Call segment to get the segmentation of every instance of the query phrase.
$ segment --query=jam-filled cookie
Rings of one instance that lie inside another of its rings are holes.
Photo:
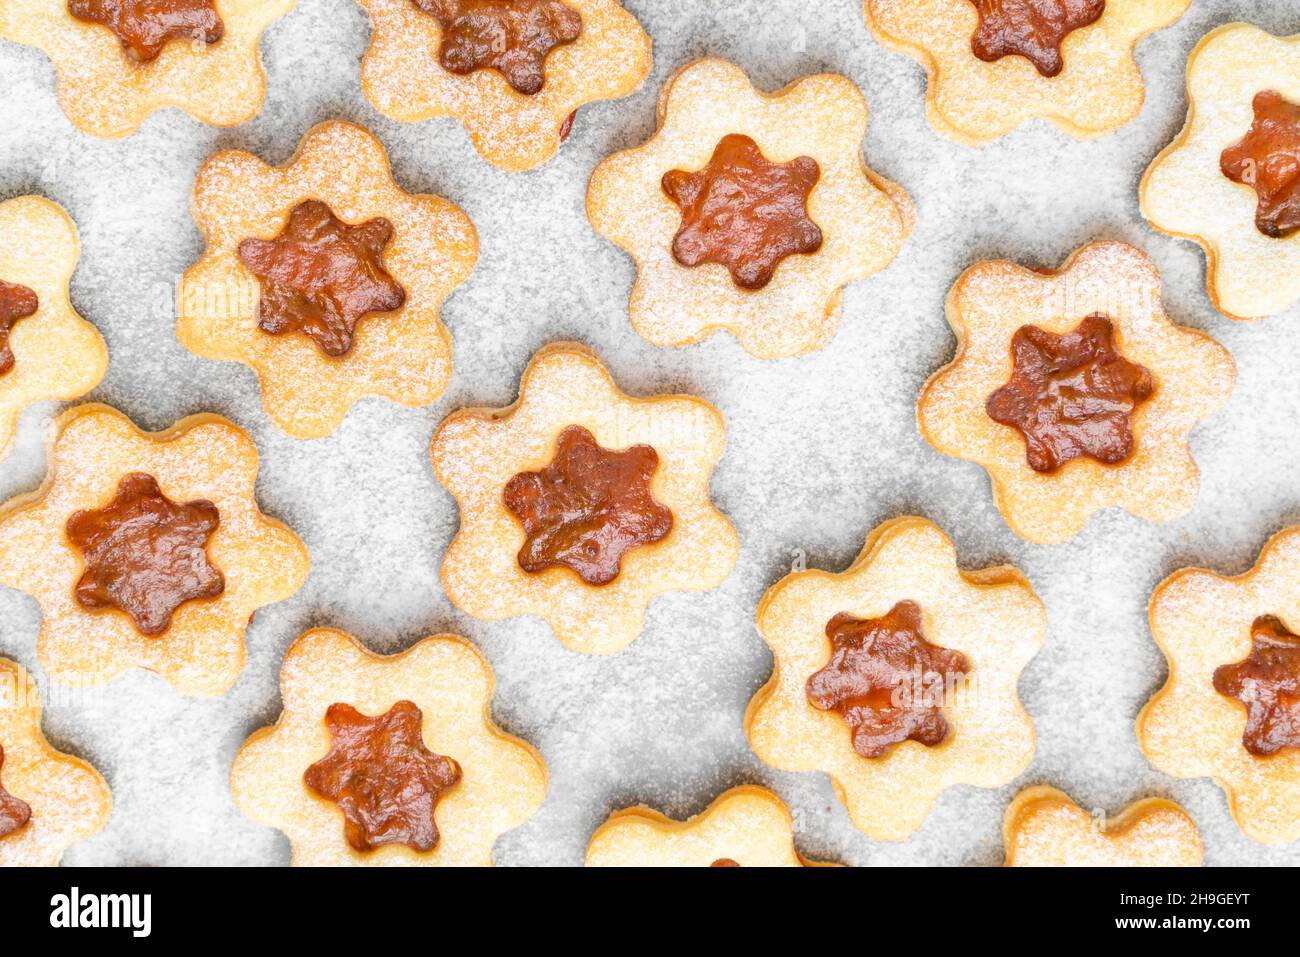
[[[13,499],[0,510],[0,583],[30,593],[39,603],[43,618],[37,653],[46,672],[57,682],[79,685],[108,681],[131,667],[155,671],[185,694],[222,694],[234,684],[245,662],[244,632],[256,609],[293,595],[306,578],[309,563],[305,546],[289,529],[259,512],[253,493],[259,460],[253,441],[235,425],[213,414],[190,416],[163,433],[142,433],[121,413],[102,405],[82,405],[64,414],[54,424],[48,479],[39,491]]]
[[[430,450],[435,473],[459,504],[461,523],[442,563],[441,576],[449,600],[471,615],[491,620],[530,614],[546,618],[566,648],[603,655],[621,650],[641,632],[648,603],[664,592],[708,590],[729,576],[739,552],[734,526],[709,502],[708,482],[725,446],[725,428],[719,412],[701,399],[678,394],[637,399],[624,395],[596,356],[576,343],[557,343],[539,350],[524,373],[516,403],[504,409],[469,408],[454,413],[439,428]]]
[[[492,845],[501,834],[523,823],[542,803],[547,787],[546,765],[533,747],[499,729],[490,718],[494,679],[490,665],[471,643],[453,634],[426,638],[405,652],[390,656],[372,654],[346,633],[319,628],[302,635],[288,650],[281,674],[282,713],[277,722],[254,733],[237,753],[230,778],[236,804],[251,818],[288,835],[294,865],[492,865]]]
[[[451,376],[452,341],[439,316],[443,300],[469,276],[479,252],[475,228],[459,208],[438,196],[404,193],[392,179],[384,147],[366,130],[346,122],[329,122],[311,129],[288,164],[272,168],[245,151],[218,152],[202,166],[194,188],[193,211],[208,243],[203,257],[186,272],[179,300],[178,339],[191,351],[206,358],[241,361],[258,372],[267,416],[297,439],[323,437],[336,429],[357,399],[374,394],[411,407],[429,404],[442,394]]]
[[[1285,843],[1300,839],[1300,526],[1281,531],[1268,542],[1252,570],[1231,578],[1200,568],[1181,569],[1164,581],[1153,594],[1149,609],[1151,633],[1170,665],[1168,681],[1150,700],[1137,720],[1137,736],[1144,754],[1160,772],[1180,777],[1210,776],[1224,789],[1233,816],[1246,835],[1262,843]]]
[[[789,357],[823,347],[835,332],[842,286],[884,269],[897,254],[915,216],[906,193],[866,168],[860,155],[867,124],[867,104],[859,88],[845,77],[827,74],[804,77],[772,96],[756,91],[740,68],[724,60],[704,59],[681,69],[666,83],[658,103],[658,130],[646,144],[612,155],[597,167],[588,185],[587,212],[595,229],[634,257],[638,272],[629,303],[630,320],[639,334],[656,345],[688,345],[725,328],[750,353],[761,358]]]
[[[113,805],[110,789],[100,774],[85,761],[54,749],[41,731],[41,700],[35,681],[16,663],[0,657],[0,866],[55,866],[69,846],[98,832],[107,822]]]
[[[928,75],[927,113],[934,130],[958,142],[972,145],[996,139],[1030,119],[1045,118],[1074,137],[1090,138],[1108,134],[1135,118],[1146,96],[1142,76],[1132,54],[1141,38],[1178,20],[1192,0],[864,0],[864,11],[868,26],[880,44],[919,61]]]
[[[1020,791],[1006,811],[1003,826],[1007,866],[1038,867],[1198,867],[1202,861],[1202,844],[1198,829],[1185,810],[1172,801],[1152,797],[1133,803],[1115,818],[1091,815],[1058,789],[1039,785]]]
[[[651,40],[635,18],[616,0],[358,0],[370,16],[371,40],[361,64],[362,86],[369,100],[386,116],[406,123],[451,115],[464,125],[476,150],[492,164],[510,171],[528,170],[550,159],[570,133],[578,108],[594,101],[622,98],[640,87],[651,69]]]
[[[1044,642],[1047,630],[1046,611],[1026,579],[1015,567],[1001,566],[970,572],[957,568],[955,548],[941,530],[924,518],[904,517],[886,522],[870,534],[858,559],[842,574],[810,570],[789,574],[765,594],[756,621],[775,658],[773,676],[751,701],[745,721],[750,742],[761,760],[784,771],[826,771],[855,825],[876,840],[902,840],[918,828],[944,790],[959,783],[995,788],[1018,776],[1030,762],[1035,748],[1033,727],[1016,690],[1020,673]]]
[[[997,505],[1014,532],[1035,543],[1057,543],[1077,534],[1096,510],[1116,506],[1148,520],[1168,521],[1190,510],[1199,492],[1198,473],[1186,440],[1192,426],[1224,403],[1233,385],[1235,368],[1226,350],[1202,333],[1173,325],[1162,307],[1160,278],[1153,263],[1138,249],[1115,241],[1083,246],[1057,271],[1031,270],[1006,261],[980,262],[962,274],[947,298],[947,317],[959,341],[955,359],[931,377],[918,402],[918,421],[925,438],[942,453],[979,463],[989,472]]]
[[[1141,210],[1154,227],[1166,233],[1198,242],[1206,252],[1209,295],[1221,311],[1234,318],[1255,318],[1279,313],[1300,297],[1300,123],[1300,36],[1277,38],[1250,24],[1232,23],[1206,34],[1189,57],[1186,80],[1189,109],[1185,128],[1153,162],[1141,183]]]
[[[0,37],[42,49],[55,65],[58,99],[67,117],[84,132],[108,139],[132,134],[152,112],[174,106],[203,122],[220,126],[235,126],[252,118],[261,108],[267,83],[257,50],[263,30],[292,10],[295,0],[6,0],[0,7]]]
[[[81,252],[75,224],[58,205],[38,196],[24,196],[0,203],[0,427],[0,456],[7,452],[12,442],[20,413],[30,405],[44,400],[77,398],[97,386],[107,369],[108,355],[104,341],[96,329],[77,314],[69,299],[69,284]]]
[[[826,866],[803,858],[794,846],[792,815],[782,799],[766,788],[746,784],[723,793],[702,813],[684,821],[673,820],[643,805],[615,812],[592,836],[586,854],[586,866],[611,867],[775,867]]]

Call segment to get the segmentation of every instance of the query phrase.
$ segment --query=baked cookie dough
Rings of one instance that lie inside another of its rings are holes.
[[[1279,39],[1248,23],[1230,23],[1207,34],[1190,54],[1187,69],[1188,118],[1182,131],[1156,158],[1141,181],[1141,211],[1157,230],[1199,243],[1206,253],[1208,291],[1218,309],[1232,318],[1253,318],[1276,314],[1300,298],[1300,188],[1295,169],[1300,160],[1300,36]]]
[[[130,667],[155,671],[183,694],[222,695],[236,682],[245,662],[244,632],[256,609],[291,596],[309,572],[306,547],[289,529],[259,512],[253,492],[259,461],[254,443],[240,428],[213,414],[190,416],[161,433],[142,433],[121,412],[93,403],[69,410],[53,423],[48,477],[39,491],[14,498],[0,510],[0,583],[32,594],[43,612],[37,653],[48,676],[64,685],[87,686],[109,681]]]
[[[476,150],[489,162],[510,172],[534,168],[552,157],[570,133],[578,108],[593,101],[622,98],[640,87],[651,69],[651,39],[617,0],[358,0],[370,16],[371,40],[361,64],[362,87],[369,100],[382,114],[401,122],[419,122],[440,116],[452,116],[464,125]]]
[[[744,785],[725,792],[701,813],[685,821],[675,821],[652,809],[641,806],[615,812],[592,836],[586,854],[587,867],[778,867],[827,866],[803,858],[794,846],[792,813],[778,796],[764,787]]]
[[[1198,473],[1187,443],[1190,429],[1226,401],[1236,373],[1228,352],[1203,333],[1173,325],[1162,308],[1160,276],[1144,252],[1119,242],[1098,242],[1079,249],[1056,271],[1031,270],[1006,261],[981,262],[964,272],[947,297],[947,316],[959,342],[954,360],[931,377],[918,400],[918,421],[922,434],[941,453],[979,463],[989,472],[996,504],[1013,530],[1028,541],[1056,544],[1077,534],[1096,510],[1117,506],[1150,521],[1170,521],[1192,508],[1199,491]]]
[[[1160,772],[1179,777],[1212,777],[1225,792],[1234,819],[1249,838],[1268,845],[1300,840],[1300,639],[1292,630],[1300,627],[1300,526],[1280,531],[1266,544],[1254,568],[1239,576],[1222,576],[1201,568],[1182,568],[1159,585],[1150,600],[1149,617],[1153,637],[1168,661],[1170,677],[1138,716],[1136,731],[1143,753]]]
[[[374,394],[413,408],[431,403],[442,394],[451,376],[452,341],[439,316],[442,302],[471,272],[478,254],[477,232],[460,208],[437,196],[405,193],[392,179],[385,150],[367,130],[336,120],[311,129],[288,164],[272,168],[244,151],[228,150],[213,155],[200,170],[194,187],[193,212],[207,242],[203,257],[185,273],[179,297],[178,338],[187,349],[206,358],[244,362],[259,375],[266,414],[281,428],[295,438],[317,438],[333,433],[357,399]]]
[[[74,223],[58,205],[39,196],[23,196],[0,203],[0,362],[0,457],[10,450],[20,413],[36,401],[76,399],[93,389],[102,380],[108,365],[108,351],[97,329],[78,315],[70,301],[69,284],[80,257],[80,244]]]
[[[401,654],[382,656],[371,653],[349,635],[332,629],[316,629],[301,636],[288,650],[281,673],[282,714],[276,723],[254,733],[236,755],[230,777],[234,800],[246,815],[289,836],[295,865],[324,866],[357,865],[491,866],[493,842],[503,833],[521,824],[541,806],[547,787],[546,765],[534,747],[500,730],[490,719],[494,680],[490,665],[471,643],[453,634],[428,637]]]
[[[915,218],[907,193],[865,167],[861,152],[867,124],[867,104],[859,88],[845,77],[829,74],[806,76],[771,96],[756,90],[739,67],[720,59],[704,59],[686,66],[669,79],[659,98],[656,134],[643,145],[614,154],[596,168],[587,187],[587,212],[594,229],[633,256],[638,272],[628,305],[631,324],[641,336],[658,346],[688,345],[724,328],[750,353],[763,359],[793,356],[822,348],[835,333],[842,286],[884,269],[896,256]]]
[[[632,398],[621,392],[595,354],[577,343],[556,343],[537,351],[523,375],[517,402],[503,409],[471,408],[452,413],[439,427],[430,449],[435,474],[459,504],[461,525],[442,562],[441,577],[447,596],[456,606],[475,617],[492,620],[531,614],[546,618],[565,647],[587,654],[609,654],[625,648],[641,631],[648,604],[664,592],[708,590],[720,584],[733,569],[740,548],[733,525],[709,502],[708,482],[726,444],[723,419],[711,405],[695,397],[679,395]]]
[[[1006,811],[1003,824],[1007,866],[1044,867],[1196,867],[1202,864],[1202,844],[1198,829],[1186,811],[1172,801],[1153,797],[1135,802],[1114,818],[1089,814],[1059,789],[1038,785],[1019,792]]]
[[[1145,97],[1143,78],[1132,54],[1137,43],[1145,36],[1178,20],[1192,0],[863,0],[866,22],[879,44],[919,61],[928,76],[927,115],[934,130],[957,142],[972,146],[1001,137],[1029,119],[1045,118],[1073,137],[1092,138],[1110,133],[1137,117]]]
[[[21,866],[56,866],[68,847],[95,834],[106,825],[113,805],[110,790],[101,775],[85,761],[54,749],[41,731],[41,698],[35,681],[17,663],[0,657],[0,867]]]
[[[810,570],[789,574],[765,594],[757,613],[757,626],[776,659],[772,677],[750,702],[745,722],[750,743],[763,762],[785,771],[825,771],[855,825],[875,840],[902,840],[918,828],[944,790],[959,783],[991,788],[1007,784],[1028,766],[1035,748],[1033,726],[1021,703],[1017,687],[1020,673],[1044,642],[1047,630],[1046,610],[1023,575],[1010,565],[969,572],[957,568],[955,548],[939,528],[923,518],[903,517],[888,521],[872,532],[857,560],[841,574]]]
[[[292,11],[294,0],[60,0],[6,0],[0,7],[0,37],[42,49],[54,64],[59,103],[71,122],[87,134],[114,139],[132,134],[151,113],[165,107],[177,107],[200,121],[219,126],[234,126],[248,121],[261,109],[267,83],[258,52],[262,32],[275,20]]]

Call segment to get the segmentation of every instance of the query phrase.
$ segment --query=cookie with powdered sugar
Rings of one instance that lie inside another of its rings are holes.
[[[933,129],[948,138],[971,146],[1001,137],[1030,119],[1044,118],[1075,138],[1093,138],[1113,132],[1137,116],[1145,97],[1144,81],[1133,55],[1135,46],[1144,37],[1175,22],[1188,8],[1191,0],[863,0],[866,23],[879,43],[920,62],[927,74],[927,114]]]
[[[296,0],[171,0],[166,4],[137,0],[7,0],[0,8],[0,37],[42,49],[54,64],[59,104],[72,123],[85,132],[102,138],[119,138],[133,133],[150,114],[165,107],[176,107],[203,122],[218,126],[235,126],[250,120],[261,109],[267,85],[258,50],[263,30],[293,9]]]
[[[770,96],[754,88],[740,67],[719,59],[703,59],[680,69],[665,85],[658,103],[658,130],[648,142],[605,159],[595,170],[588,185],[587,212],[594,228],[633,257],[638,271],[627,309],[634,330],[660,347],[688,345],[725,329],[750,353],[765,360],[798,355],[824,347],[837,329],[842,287],[884,269],[896,257],[913,224],[914,211],[905,191],[866,168],[861,153],[868,117],[866,98],[851,80],[831,73],[804,77]]]

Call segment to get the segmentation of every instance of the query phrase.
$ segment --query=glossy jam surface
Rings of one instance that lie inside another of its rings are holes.
[[[900,601],[885,616],[864,620],[842,612],[830,620],[824,629],[832,647],[830,661],[806,681],[806,696],[814,708],[838,712],[851,729],[854,751],[866,758],[880,758],[903,740],[913,740],[929,746],[939,745],[948,736],[948,725],[941,710],[952,690],[970,673],[970,665],[963,654],[929,643],[923,634],[921,607],[912,601]]]
[[[740,867],[741,865],[733,859],[727,858],[719,858],[711,863],[710,866],[714,868],[721,867]]]
[[[1084,455],[1105,464],[1118,464],[1131,454],[1134,447],[1132,416],[1137,407],[1152,395],[1154,384],[1148,369],[1124,359],[1115,342],[1113,326],[1108,318],[1096,313],[1084,319],[1073,331],[1059,335],[1031,325],[1019,328],[1010,343],[1014,370],[1009,381],[987,398],[986,412],[994,421],[1018,429],[1025,439],[1027,464],[1037,472],[1053,472],[1069,461]]]
[[[258,311],[258,328],[271,335],[297,331],[311,338],[327,356],[340,357],[351,351],[359,321],[368,314],[392,311],[405,304],[405,291],[383,267],[383,253],[393,234],[389,221],[378,217],[354,226],[340,221],[326,203],[310,199],[294,207],[281,234],[273,240],[246,239],[237,247],[240,260],[262,284]]]
[[[128,57],[140,63],[146,63],[156,59],[169,42],[214,44],[223,36],[224,26],[215,8],[214,0],[68,0],[68,11],[76,19],[105,26],[117,35]]]
[[[26,825],[31,817],[31,809],[28,804],[8,793],[3,786],[3,770],[5,758],[3,747],[0,745],[0,839],[18,831]]]
[[[559,0],[412,0],[415,6],[438,21],[443,33],[438,55],[440,65],[450,72],[463,75],[481,69],[497,69],[514,90],[525,95],[537,94],[545,84],[545,59],[553,49],[577,41],[582,31],[582,17],[576,10]]]
[[[523,570],[532,573],[560,565],[575,571],[588,585],[604,585],[614,580],[620,572],[622,557],[631,549],[666,538],[674,523],[671,511],[654,499],[650,485],[659,461],[656,451],[648,445],[638,445],[619,452],[601,448],[587,429],[570,425],[560,434],[553,460],[540,471],[518,473],[504,487],[504,504],[522,523],[526,539],[517,556]]]
[[[220,523],[218,508],[208,500],[175,503],[162,492],[152,475],[132,472],[121,480],[114,498],[103,508],[75,512],[67,522],[68,538],[82,556],[83,573],[74,590],[77,602],[87,609],[117,608],[128,615],[142,634],[155,636],[166,631],[176,610],[187,601],[215,598],[224,592],[224,577],[208,558],[205,547]]]
[[[0,281],[0,377],[14,368],[15,359],[9,344],[9,336],[14,326],[21,320],[35,314],[39,307],[39,301],[35,292],[27,287],[21,285]]]
[[[672,242],[672,255],[684,267],[717,262],[727,267],[736,285],[753,290],[767,285],[781,261],[790,255],[815,253],[822,245],[822,231],[808,215],[807,201],[821,174],[816,160],[804,155],[784,163],[769,163],[751,137],[731,133],[720,140],[708,164],[698,172],[671,170],[662,177],[662,189],[681,209],[681,224]]]
[[[461,770],[456,761],[427,750],[422,739],[423,712],[413,702],[399,700],[384,714],[373,718],[344,703],[335,703],[326,710],[325,722],[331,736],[331,747],[326,756],[308,768],[302,780],[311,791],[338,805],[343,815],[346,841],[356,850],[365,852],[384,845],[401,844],[423,853],[436,847],[440,837],[434,814],[439,801],[461,779]]]
[[[1253,622],[1251,651],[1243,661],[1218,667],[1213,674],[1213,685],[1220,694],[1237,700],[1246,707],[1247,719],[1242,745],[1253,755],[1270,756],[1286,748],[1300,748],[1300,637],[1288,630],[1278,618],[1262,615]]]
[[[1027,58],[1043,77],[1054,77],[1062,72],[1064,65],[1061,50],[1062,41],[1073,31],[1096,22],[1105,12],[1105,0],[971,0],[979,14],[979,23],[972,37],[972,51],[981,61],[992,62],[1010,54]]]
[[[1300,105],[1290,102],[1275,91],[1262,91],[1255,96],[1253,102],[1254,119],[1248,134],[1221,154],[1221,170],[1230,180],[1252,187],[1257,197],[1255,224],[1260,233],[1273,238],[1286,238],[1300,230]]]

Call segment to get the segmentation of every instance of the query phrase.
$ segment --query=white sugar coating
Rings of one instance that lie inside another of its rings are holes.
[[[1046,117],[1076,136],[1091,137],[1115,129],[1136,115],[1143,101],[1143,80],[1131,53],[1134,45],[1141,37],[1177,19],[1192,0],[1108,0],[1103,15],[1092,24],[1073,31],[1060,43],[1064,67],[1057,77],[1043,77],[1027,58],[1009,55],[988,63],[971,55],[971,38],[981,16],[968,0],[865,0],[866,15],[881,42],[918,59],[932,75],[928,91],[931,117],[937,129],[959,142],[981,142],[1005,134],[1029,118]]]
[[[731,333],[751,355],[770,359],[799,355],[823,346],[834,335],[842,286],[885,268],[894,259],[910,226],[912,203],[901,188],[883,181],[862,163],[861,148],[869,110],[860,90],[844,77],[824,73],[803,79],[771,97],[758,93],[739,67],[720,59],[705,59],[679,70],[661,94],[658,107],[659,128],[649,142],[610,157],[595,170],[588,186],[587,207],[594,228],[633,256],[639,269],[628,307],[632,327],[653,344],[678,346],[696,342],[723,328]],[[806,202],[808,216],[821,228],[823,241],[816,255],[793,255],[781,261],[768,284],[757,290],[741,289],[725,266],[713,262],[686,269],[672,256],[672,242],[682,223],[682,210],[665,193],[660,182],[668,170],[697,171],[705,167],[722,138],[732,133],[750,137],[767,160],[782,164],[807,155],[818,163],[818,179]]]
[[[211,415],[190,417],[160,435],[142,435],[124,416],[104,406],[87,404],[65,414],[50,428],[58,435],[51,450],[52,474],[37,495],[17,501],[0,515],[0,581],[35,597],[45,617],[37,649],[42,666],[63,683],[83,687],[110,680],[128,668],[149,668],[190,694],[220,695],[238,679],[245,657],[243,637],[247,623],[258,609],[293,594],[306,578],[308,561],[303,546],[291,531],[259,514],[252,499],[258,458],[248,436],[228,422]],[[165,634],[153,638],[140,633],[125,614],[90,612],[75,599],[74,588],[84,567],[83,556],[65,531],[70,517],[79,511],[97,509],[111,501],[123,476],[138,472],[154,477],[164,495],[176,502],[211,501],[221,519],[206,544],[207,555],[224,576],[223,592],[210,600],[185,603],[177,609]]]
[[[746,867],[802,866],[806,862],[801,859],[794,845],[792,815],[780,798],[767,789],[744,785],[725,793],[701,813],[685,821],[670,820],[652,809],[639,807],[615,813],[593,836],[585,861],[590,866],[711,866],[721,859]]]
[[[733,526],[708,500],[709,479],[725,447],[725,425],[716,411],[695,397],[657,396],[632,401],[620,393],[596,357],[579,345],[555,344],[539,352],[524,374],[518,402],[508,410],[477,410],[450,417],[438,430],[430,451],[436,475],[459,504],[462,524],[441,565],[440,576],[450,600],[465,612],[490,620],[529,614],[545,617],[564,646],[590,654],[610,654],[624,649],[642,630],[647,606],[663,592],[711,590],[731,573],[739,547]],[[514,475],[543,468],[554,459],[558,436],[571,425],[587,429],[601,448],[618,450],[645,444],[656,450],[657,464],[649,485],[650,495],[672,513],[672,528],[662,539],[633,548],[621,557],[618,577],[599,588],[591,588],[568,569],[550,569],[536,575],[524,571],[516,560],[525,539],[519,520],[504,505],[503,490]]]
[[[174,105],[207,122],[222,125],[240,124],[256,114],[261,105],[265,81],[258,59],[258,46],[265,27],[292,9],[295,0],[214,0],[223,25],[223,36],[212,45],[199,41],[169,44],[147,68],[139,69],[124,53],[119,38],[109,28],[75,19],[61,0],[8,0],[0,9],[0,37],[40,48],[53,63],[59,79],[58,96],[70,121],[94,136],[112,138],[130,135],[153,110]]]
[[[62,210],[42,197],[23,196],[0,204],[0,234],[9,239],[0,249],[0,281],[28,288],[37,297],[37,310],[10,329],[7,341],[15,362],[0,379],[0,455],[4,455],[14,437],[20,413],[34,402],[80,396],[99,383],[106,371],[108,360],[106,345],[93,326],[76,314],[69,301],[69,283],[80,255],[75,228]]]
[[[1148,93],[1143,113],[1113,137],[1081,143],[1038,121],[978,150],[952,145],[927,125],[923,70],[872,41],[855,4],[776,0],[630,0],[628,6],[655,40],[655,68],[646,86],[626,99],[584,106],[557,157],[529,174],[509,175],[482,161],[455,119],[407,125],[386,121],[360,94],[357,61],[366,48],[366,13],[352,0],[303,0],[264,34],[268,105],[248,126],[216,131],[172,110],[152,116],[132,138],[104,143],[77,132],[58,109],[49,61],[36,49],[0,42],[0,198],[38,192],[60,203],[76,221],[84,249],[72,286],[73,306],[104,333],[112,356],[106,381],[92,394],[154,430],[196,411],[219,412],[249,431],[259,447],[258,504],[303,537],[313,557],[309,582],[289,600],[262,609],[247,632],[249,663],[233,691],[218,699],[185,698],[143,671],[81,696],[48,685],[36,657],[37,603],[17,591],[0,590],[0,655],[17,660],[42,681],[50,742],[95,764],[115,791],[110,824],[64,857],[69,864],[287,864],[288,840],[243,816],[230,798],[229,767],[245,737],[280,714],[279,668],[288,645],[309,626],[341,627],[378,652],[404,649],[430,633],[460,632],[482,647],[497,676],[496,721],[540,749],[549,769],[548,798],[534,817],[496,842],[498,865],[581,864],[590,835],[615,809],[643,804],[684,820],[739,783],[767,784],[791,807],[801,854],[851,864],[1001,864],[1003,811],[1024,786],[1057,785],[1084,808],[1114,814],[1146,795],[1176,799],[1198,823],[1208,864],[1300,863],[1300,845],[1261,846],[1243,834],[1211,780],[1170,778],[1153,769],[1137,748],[1134,718],[1165,677],[1164,658],[1149,636],[1145,606],[1156,585],[1177,568],[1198,563],[1227,574],[1247,570],[1271,533],[1299,521],[1300,308],[1260,323],[1234,323],[1217,315],[1204,290],[1204,255],[1195,244],[1158,235],[1141,218],[1135,193],[1143,170],[1184,124],[1184,59],[1201,34],[1239,18],[1281,35],[1300,32],[1300,11],[1270,1],[1198,0],[1180,21],[1137,46]],[[808,73],[841,72],[862,88],[872,110],[863,156],[917,202],[918,226],[888,270],[845,288],[839,332],[821,351],[794,361],[758,362],[723,334],[691,348],[653,348],[630,329],[625,309],[634,274],[629,257],[593,231],[583,210],[587,177],[601,159],[652,135],[656,94],[671,72],[705,54],[729,58],[769,93]],[[752,618],[761,596],[801,558],[810,567],[844,570],[880,521],[910,512],[933,518],[954,540],[962,568],[1017,564],[1048,608],[1050,636],[1019,682],[1038,742],[1034,761],[1016,781],[995,789],[953,787],[908,841],[876,843],[854,829],[824,774],[775,772],[756,759],[743,736],[743,711],[773,665]],[[427,450],[436,425],[457,407],[507,405],[533,352],[556,339],[579,339],[596,350],[621,388],[636,397],[687,391],[715,405],[727,423],[727,447],[711,482],[712,499],[737,526],[742,548],[735,572],[715,591],[662,595],[650,609],[645,630],[623,654],[598,658],[567,652],[538,618],[484,623],[454,610],[436,572],[458,523],[454,502],[433,477]],[[474,273],[441,310],[454,344],[450,390],[423,410],[363,399],[329,439],[296,442],[266,420],[255,375],[243,365],[196,358],[175,341],[174,284],[203,251],[188,205],[195,172],[212,151],[236,147],[281,164],[315,123],[337,117],[363,123],[385,145],[402,190],[444,196],[470,215],[482,246]],[[951,359],[955,341],[943,315],[944,296],[967,266],[993,258],[1050,268],[1093,239],[1118,239],[1144,248],[1158,265],[1170,319],[1208,332],[1232,351],[1238,379],[1227,405],[1191,431],[1202,494],[1188,515],[1162,526],[1111,509],[1062,546],[1030,546],[1010,531],[994,508],[983,468],[936,453],[917,432],[914,403],[927,377]],[[55,405],[26,413],[14,453],[0,464],[0,497],[36,488],[44,475],[43,435]]]
[[[57,863],[67,847],[99,830],[108,820],[111,802],[108,786],[99,774],[80,759],[60,752],[46,741],[40,729],[41,702],[38,688],[21,666],[0,657],[0,785],[11,796],[26,803],[31,813],[26,823],[0,842],[0,866],[49,866]]]
[[[493,685],[489,667],[474,647],[460,638],[436,635],[420,642],[404,654],[380,657],[368,653],[350,635],[322,628],[305,634],[287,653],[281,683],[285,709],[274,725],[261,730],[241,749],[232,770],[232,790],[241,808],[258,820],[283,829],[293,843],[294,863],[307,866],[382,865],[487,866],[496,836],[526,820],[542,802],[546,787],[546,770],[532,747],[505,735],[483,720]],[[303,788],[302,774],[330,750],[331,735],[322,717],[333,703],[347,703],[369,717],[383,715],[399,700],[412,701],[421,711],[424,746],[457,762],[460,778],[437,802],[438,845],[429,854],[419,854],[402,845],[390,845],[369,853],[357,853],[342,839],[343,819],[338,807]]]
[[[1239,746],[1246,724],[1241,704],[1217,693],[1212,685],[1216,667],[1244,660],[1251,649],[1251,623],[1258,617],[1272,615],[1292,624],[1300,621],[1300,530],[1292,529],[1278,534],[1269,542],[1255,567],[1238,579],[1225,579],[1200,570],[1173,575],[1157,592],[1151,607],[1152,633],[1170,661],[1171,679],[1139,719],[1139,742],[1154,765],[1168,773],[1186,776],[1209,775],[1221,783],[1244,830],[1258,840],[1271,843],[1296,841],[1300,836],[1300,753],[1288,748],[1267,759],[1256,758]]]
[[[1004,261],[978,263],[960,277],[948,299],[948,319],[964,342],[963,355],[931,380],[920,403],[918,420],[924,433],[942,452],[985,465],[996,487],[998,501],[1010,525],[1030,541],[1054,544],[1076,534],[1098,508],[1117,506],[1150,520],[1169,521],[1194,505],[1199,481],[1187,444],[1188,431],[1227,400],[1235,375],[1228,352],[1206,335],[1171,323],[1161,302],[1160,279],[1153,264],[1135,246],[1100,242],[1080,249],[1056,273],[1046,274]],[[1088,315],[1105,315],[1111,323],[1116,347],[1125,358],[1148,369],[1155,385],[1153,395],[1136,407],[1133,417],[1134,450],[1124,462],[1110,467],[1084,458],[1053,473],[1036,473],[1025,466],[1025,440],[1019,431],[993,421],[984,408],[989,395],[1009,381],[1013,366],[1008,345],[1019,328],[1031,325],[1064,336]]]
[[[1228,179],[1220,170],[1222,152],[1240,141],[1252,127],[1254,95],[1265,90],[1275,91],[1291,102],[1300,102],[1300,41],[1272,35],[1249,24],[1227,24],[1206,38],[1193,55],[1187,81],[1196,108],[1189,123],[1172,146],[1153,163],[1142,184],[1143,211],[1157,228],[1201,241],[1212,258],[1210,294],[1227,314],[1247,318],[1277,314],[1300,297],[1300,238],[1277,239],[1263,235],[1255,225],[1256,193],[1252,187]]]
[[[465,77],[449,73],[438,62],[442,31],[437,19],[416,7],[410,0],[358,0],[370,15],[371,39],[361,66],[363,87],[374,106],[388,117],[412,123],[438,116],[452,116],[464,123],[470,137],[484,158],[506,170],[527,170],[547,161],[561,145],[568,116],[588,102],[623,97],[640,86],[651,66],[651,40],[634,18],[615,0],[568,0],[568,6],[582,18],[581,32],[574,42],[558,46],[546,57],[543,89],[529,96],[513,90],[498,70],[477,70]]]
[[[1059,790],[1038,786],[1020,793],[1008,809],[1004,825],[1008,864],[1015,866],[1161,867],[1198,866],[1202,860],[1202,846],[1195,824],[1183,809],[1163,799],[1143,799],[1112,816],[1085,811]]]
[[[268,415],[295,438],[315,438],[330,434],[358,398],[375,394],[409,406],[427,405],[439,396],[449,381],[451,344],[438,312],[448,293],[469,275],[479,248],[473,226],[461,210],[438,196],[407,194],[393,183],[382,146],[360,126],[338,122],[316,125],[300,143],[290,163],[272,169],[244,150],[223,151],[206,162],[196,178],[192,207],[206,242],[203,257],[187,271],[179,296],[178,338],[187,348],[207,358],[243,361],[257,371]],[[405,293],[398,309],[362,318],[346,357],[329,357],[306,335],[269,336],[257,327],[261,284],[239,259],[239,245],[248,238],[275,239],[298,204],[315,199],[326,203],[336,217],[354,226],[373,219],[386,219],[393,231],[380,256],[384,268]]]
[[[774,676],[751,703],[747,721],[749,740],[760,757],[782,770],[818,770],[830,774],[851,818],[869,835],[888,840],[906,840],[922,823],[942,791],[960,783],[995,788],[1017,777],[1031,761],[1034,745],[1033,729],[1018,696],[1019,676],[1032,657],[1042,648],[1047,620],[1042,604],[1013,569],[994,568],[967,576],[958,572],[952,545],[931,522],[903,516],[872,531],[860,558],[841,576],[799,571],[781,580],[764,596],[757,623],[777,662]],[[842,611],[861,619],[878,618],[901,601],[915,601],[921,609],[925,639],[964,656],[970,676],[940,691],[950,732],[937,747],[904,740],[877,759],[863,761],[853,748],[848,728],[836,712],[816,708],[808,699],[805,682],[831,657],[825,624]]]

